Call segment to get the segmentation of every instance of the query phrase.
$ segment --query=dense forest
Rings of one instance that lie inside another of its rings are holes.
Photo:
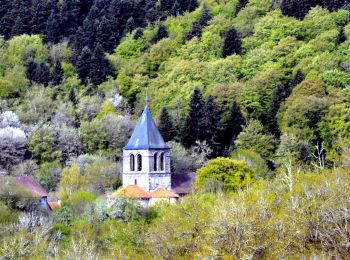
[[[350,225],[349,180],[350,153],[350,3],[346,0],[63,0],[0,0],[0,258],[9,259],[33,258],[102,259],[179,259],[294,258],[304,256],[312,258],[343,258],[349,255]],[[173,174],[197,171],[196,192],[182,199],[176,205],[160,204],[145,211],[132,200],[121,198],[108,208],[102,197],[120,187],[122,149],[125,145],[145,104],[146,92],[160,131],[171,148]],[[62,206],[56,212],[32,211],[38,204],[27,193],[14,185],[14,177],[23,175],[33,176],[50,194],[62,200]]]

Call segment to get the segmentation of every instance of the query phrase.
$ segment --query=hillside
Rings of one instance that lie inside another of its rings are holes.
[[[21,237],[32,238],[42,232],[45,239],[30,247],[36,248],[32,256],[46,255],[43,245],[52,243],[58,251],[49,255],[69,258],[72,251],[83,258],[95,257],[140,258],[147,254],[152,259],[226,258],[307,256],[314,257],[347,256],[347,233],[337,233],[334,227],[348,222],[347,211],[349,207],[345,194],[349,183],[347,171],[350,164],[350,14],[348,1],[284,0],[80,0],[0,0],[0,177],[5,179],[0,185],[0,240],[0,253],[8,257],[21,257],[20,251],[10,251],[10,243],[18,244]],[[145,213],[132,201],[122,200],[109,212],[100,197],[121,187],[121,166],[122,152],[146,103],[146,99],[164,139],[171,148],[173,173],[197,172],[196,192],[176,205],[159,205]],[[65,201],[63,207],[50,216],[41,216],[45,225],[27,226],[21,212],[28,210],[21,191],[12,192],[11,177],[30,174],[53,196]],[[168,226],[173,215],[178,221],[171,236]],[[246,239],[242,244],[234,243],[237,236]],[[16,230],[11,230],[8,223],[17,224]],[[23,249],[23,258],[31,254]],[[10,232],[18,234],[11,241]],[[88,247],[87,252],[79,251],[82,247]],[[220,221],[225,222],[223,226],[217,226]]]

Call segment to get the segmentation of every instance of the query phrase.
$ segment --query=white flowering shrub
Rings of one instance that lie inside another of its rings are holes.
[[[19,163],[23,160],[26,149],[27,137],[23,127],[17,115],[10,111],[6,111],[0,114],[0,167],[0,169],[7,170],[13,166]]]

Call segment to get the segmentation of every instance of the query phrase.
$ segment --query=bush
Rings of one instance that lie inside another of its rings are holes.
[[[196,187],[200,190],[206,192],[231,191],[237,191],[241,189],[246,187],[252,183],[256,177],[253,171],[249,168],[245,162],[231,159],[227,158],[217,158],[208,162],[204,167],[200,168],[197,172]]]

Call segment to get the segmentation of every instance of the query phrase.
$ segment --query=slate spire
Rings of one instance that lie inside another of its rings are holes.
[[[169,149],[160,133],[156,124],[152,117],[151,113],[147,105],[146,105],[142,114],[127,145],[124,148],[124,150],[133,150],[154,149]]]

